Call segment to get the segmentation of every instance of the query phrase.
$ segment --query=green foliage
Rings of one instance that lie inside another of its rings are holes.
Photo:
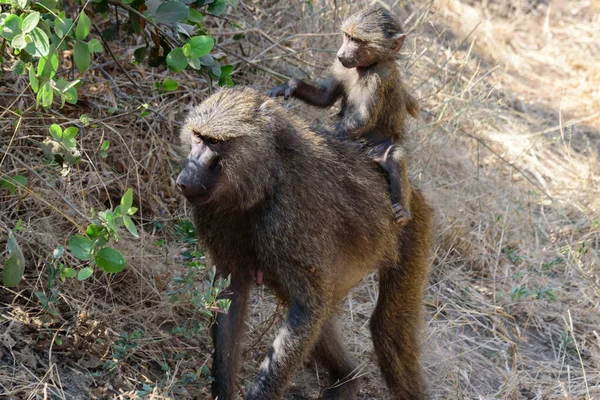
[[[162,83],[162,90],[167,91],[173,91],[177,89],[179,85],[177,80],[171,79],[165,79]]]
[[[104,367],[105,369],[110,370],[114,369],[122,362],[128,359],[141,345],[145,335],[144,331],[136,330],[129,334],[125,333],[122,333],[119,339],[114,344],[112,353],[108,361],[105,362]]]
[[[119,251],[107,246],[111,239],[118,240],[118,227],[126,227],[133,236],[139,237],[137,230],[130,216],[137,212],[137,208],[132,206],[133,200],[133,189],[128,189],[123,196],[119,205],[113,210],[109,209],[98,213],[98,218],[87,227],[85,235],[74,235],[69,238],[68,245],[70,251],[73,256],[82,261],[87,261],[86,265],[77,272],[77,277],[80,281],[90,277],[94,271],[93,267],[98,266],[104,273],[117,273],[125,269],[125,259]],[[75,277],[70,271],[64,274],[65,277]]]
[[[21,187],[25,187],[27,184],[27,178],[21,175],[14,175],[16,176],[9,177],[7,176],[0,179],[0,186],[8,190],[11,196],[17,193],[17,188]]]
[[[71,166],[75,165],[81,160],[81,154],[77,147],[76,137],[79,130],[75,127],[69,127],[64,130],[57,124],[52,124],[49,128],[49,130],[51,137],[46,139],[42,142],[41,147],[46,156],[49,161],[54,162],[62,166],[62,175],[66,175],[69,171]]]
[[[8,11],[0,14],[0,38],[4,39],[6,47],[12,60],[12,72],[18,75],[28,75],[30,86],[36,97],[36,105],[48,109],[55,99],[59,99],[62,107],[66,103],[75,104],[78,99],[77,90],[81,83],[80,78],[70,82],[56,77],[61,57],[66,50],[72,50],[72,61],[81,75],[87,72],[95,55],[105,51],[98,38],[91,37],[98,32],[92,32],[93,22],[88,15],[94,15],[85,5],[65,11],[64,2],[52,1],[32,2],[28,0],[1,0],[0,3],[12,5]],[[220,86],[232,86],[233,82],[230,77],[232,68],[222,69],[211,53],[215,43],[214,39],[207,35],[203,25],[204,13],[220,15],[226,10],[228,4],[233,6],[236,2],[221,0],[192,2],[173,0],[158,2],[151,0],[124,0],[122,4],[116,3],[110,5],[128,11],[128,19],[124,22],[111,21],[100,35],[104,41],[120,40],[122,35],[136,36],[141,34],[147,24],[158,24],[159,29],[153,29],[153,34],[157,35],[151,44],[136,49],[134,53],[134,63],[138,64],[146,60],[151,67],[166,65],[172,72],[180,72],[189,67],[208,76],[210,81],[217,79]],[[96,14],[104,13],[105,18],[112,18],[113,13],[107,13],[109,5],[107,0],[96,0],[92,3]],[[178,32],[175,38],[168,32],[172,30]],[[124,29],[120,30],[121,23]]]
[[[10,232],[9,235],[7,245],[9,256],[4,264],[2,272],[2,277],[3,285],[7,287],[12,287],[17,286],[23,277],[25,265],[24,255],[12,232]]]
[[[104,140],[101,145],[101,153],[100,153],[102,158],[106,158],[108,156],[108,152],[107,152],[110,146],[110,141],[108,140]]]

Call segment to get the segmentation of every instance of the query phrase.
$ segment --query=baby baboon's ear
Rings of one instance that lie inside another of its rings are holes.
[[[403,46],[405,39],[407,35],[406,33],[402,33],[395,38],[392,44],[392,49],[393,54],[397,54]]]

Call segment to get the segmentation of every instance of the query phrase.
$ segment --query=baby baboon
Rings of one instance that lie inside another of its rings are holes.
[[[408,113],[416,119],[419,111],[417,103],[404,87],[395,59],[404,42],[406,36],[402,31],[400,23],[387,11],[379,7],[369,7],[351,16],[343,22],[341,29],[344,33],[344,41],[337,54],[337,60],[333,63],[331,76],[315,85],[297,79],[293,79],[272,89],[269,96],[293,96],[317,107],[331,107],[341,96],[341,107],[335,129],[337,134],[346,135],[358,139],[371,148],[371,153],[375,161],[387,172],[392,196],[393,211],[397,222],[404,225],[410,217],[410,191],[407,173],[407,162],[403,145],[404,137],[406,133],[404,123]]]
[[[432,212],[419,191],[411,188],[412,218],[403,229],[396,225],[388,209],[389,195],[384,175],[352,141],[315,133],[301,120],[292,116],[276,102],[252,89],[238,87],[215,93],[191,112],[184,124],[181,136],[187,160],[176,182],[193,209],[193,219],[198,231],[199,242],[222,277],[232,276],[230,287],[223,297],[232,300],[227,314],[218,314],[212,331],[214,346],[212,397],[221,400],[234,399],[237,373],[252,271],[262,270],[264,282],[289,308],[283,327],[279,331],[254,383],[247,389],[246,400],[280,399],[289,381],[311,351],[323,364],[336,384],[323,393],[325,399],[355,399],[358,388],[354,365],[341,342],[334,316],[336,307],[352,287],[371,271],[380,268],[379,298],[370,323],[374,345],[383,375],[395,399],[423,399],[424,389],[418,357],[423,292],[427,277],[431,242]]]

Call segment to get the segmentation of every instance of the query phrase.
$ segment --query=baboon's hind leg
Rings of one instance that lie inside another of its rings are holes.
[[[419,333],[421,313],[416,309],[422,305],[417,301],[409,301],[409,294],[405,292],[401,296],[397,293],[411,288],[401,286],[402,280],[394,276],[399,271],[392,269],[380,270],[380,290],[376,308],[371,318],[370,325],[374,347],[382,374],[392,395],[393,399],[401,400],[424,399],[423,384],[419,362]]]
[[[394,400],[424,399],[426,394],[419,358],[419,339],[422,327],[422,313],[424,290],[428,278],[431,240],[432,213],[419,192],[413,191],[411,200],[413,216],[400,234],[399,259],[379,271],[379,294],[377,304],[370,321],[372,336],[381,371]]]
[[[359,387],[358,381],[355,376],[356,370],[355,365],[345,347],[341,338],[337,322],[337,318],[333,315],[324,325],[313,351],[313,356],[321,366],[325,368],[329,373],[331,378],[331,386],[324,391],[322,397],[325,400],[331,400],[335,399],[344,400],[354,400]]]

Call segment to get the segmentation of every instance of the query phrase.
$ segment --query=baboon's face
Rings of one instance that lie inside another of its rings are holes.
[[[338,59],[345,68],[361,68],[368,67],[377,62],[378,58],[377,54],[373,51],[367,42],[358,39],[345,33],[344,36],[343,42],[337,54]]]
[[[338,59],[345,68],[366,68],[371,66],[382,60],[391,59],[396,56],[402,47],[407,34],[397,34],[395,38],[390,39],[382,43],[381,39],[376,43],[371,41],[357,38],[344,32],[344,40],[337,54]],[[382,32],[379,36],[385,36]]]
[[[177,184],[184,196],[193,203],[202,203],[208,200],[213,192],[222,174],[222,168],[220,152],[222,151],[225,144],[223,141],[210,136],[202,136],[198,130],[192,130],[190,136],[191,148],[190,152],[185,161],[183,170],[179,175],[177,179]]]

